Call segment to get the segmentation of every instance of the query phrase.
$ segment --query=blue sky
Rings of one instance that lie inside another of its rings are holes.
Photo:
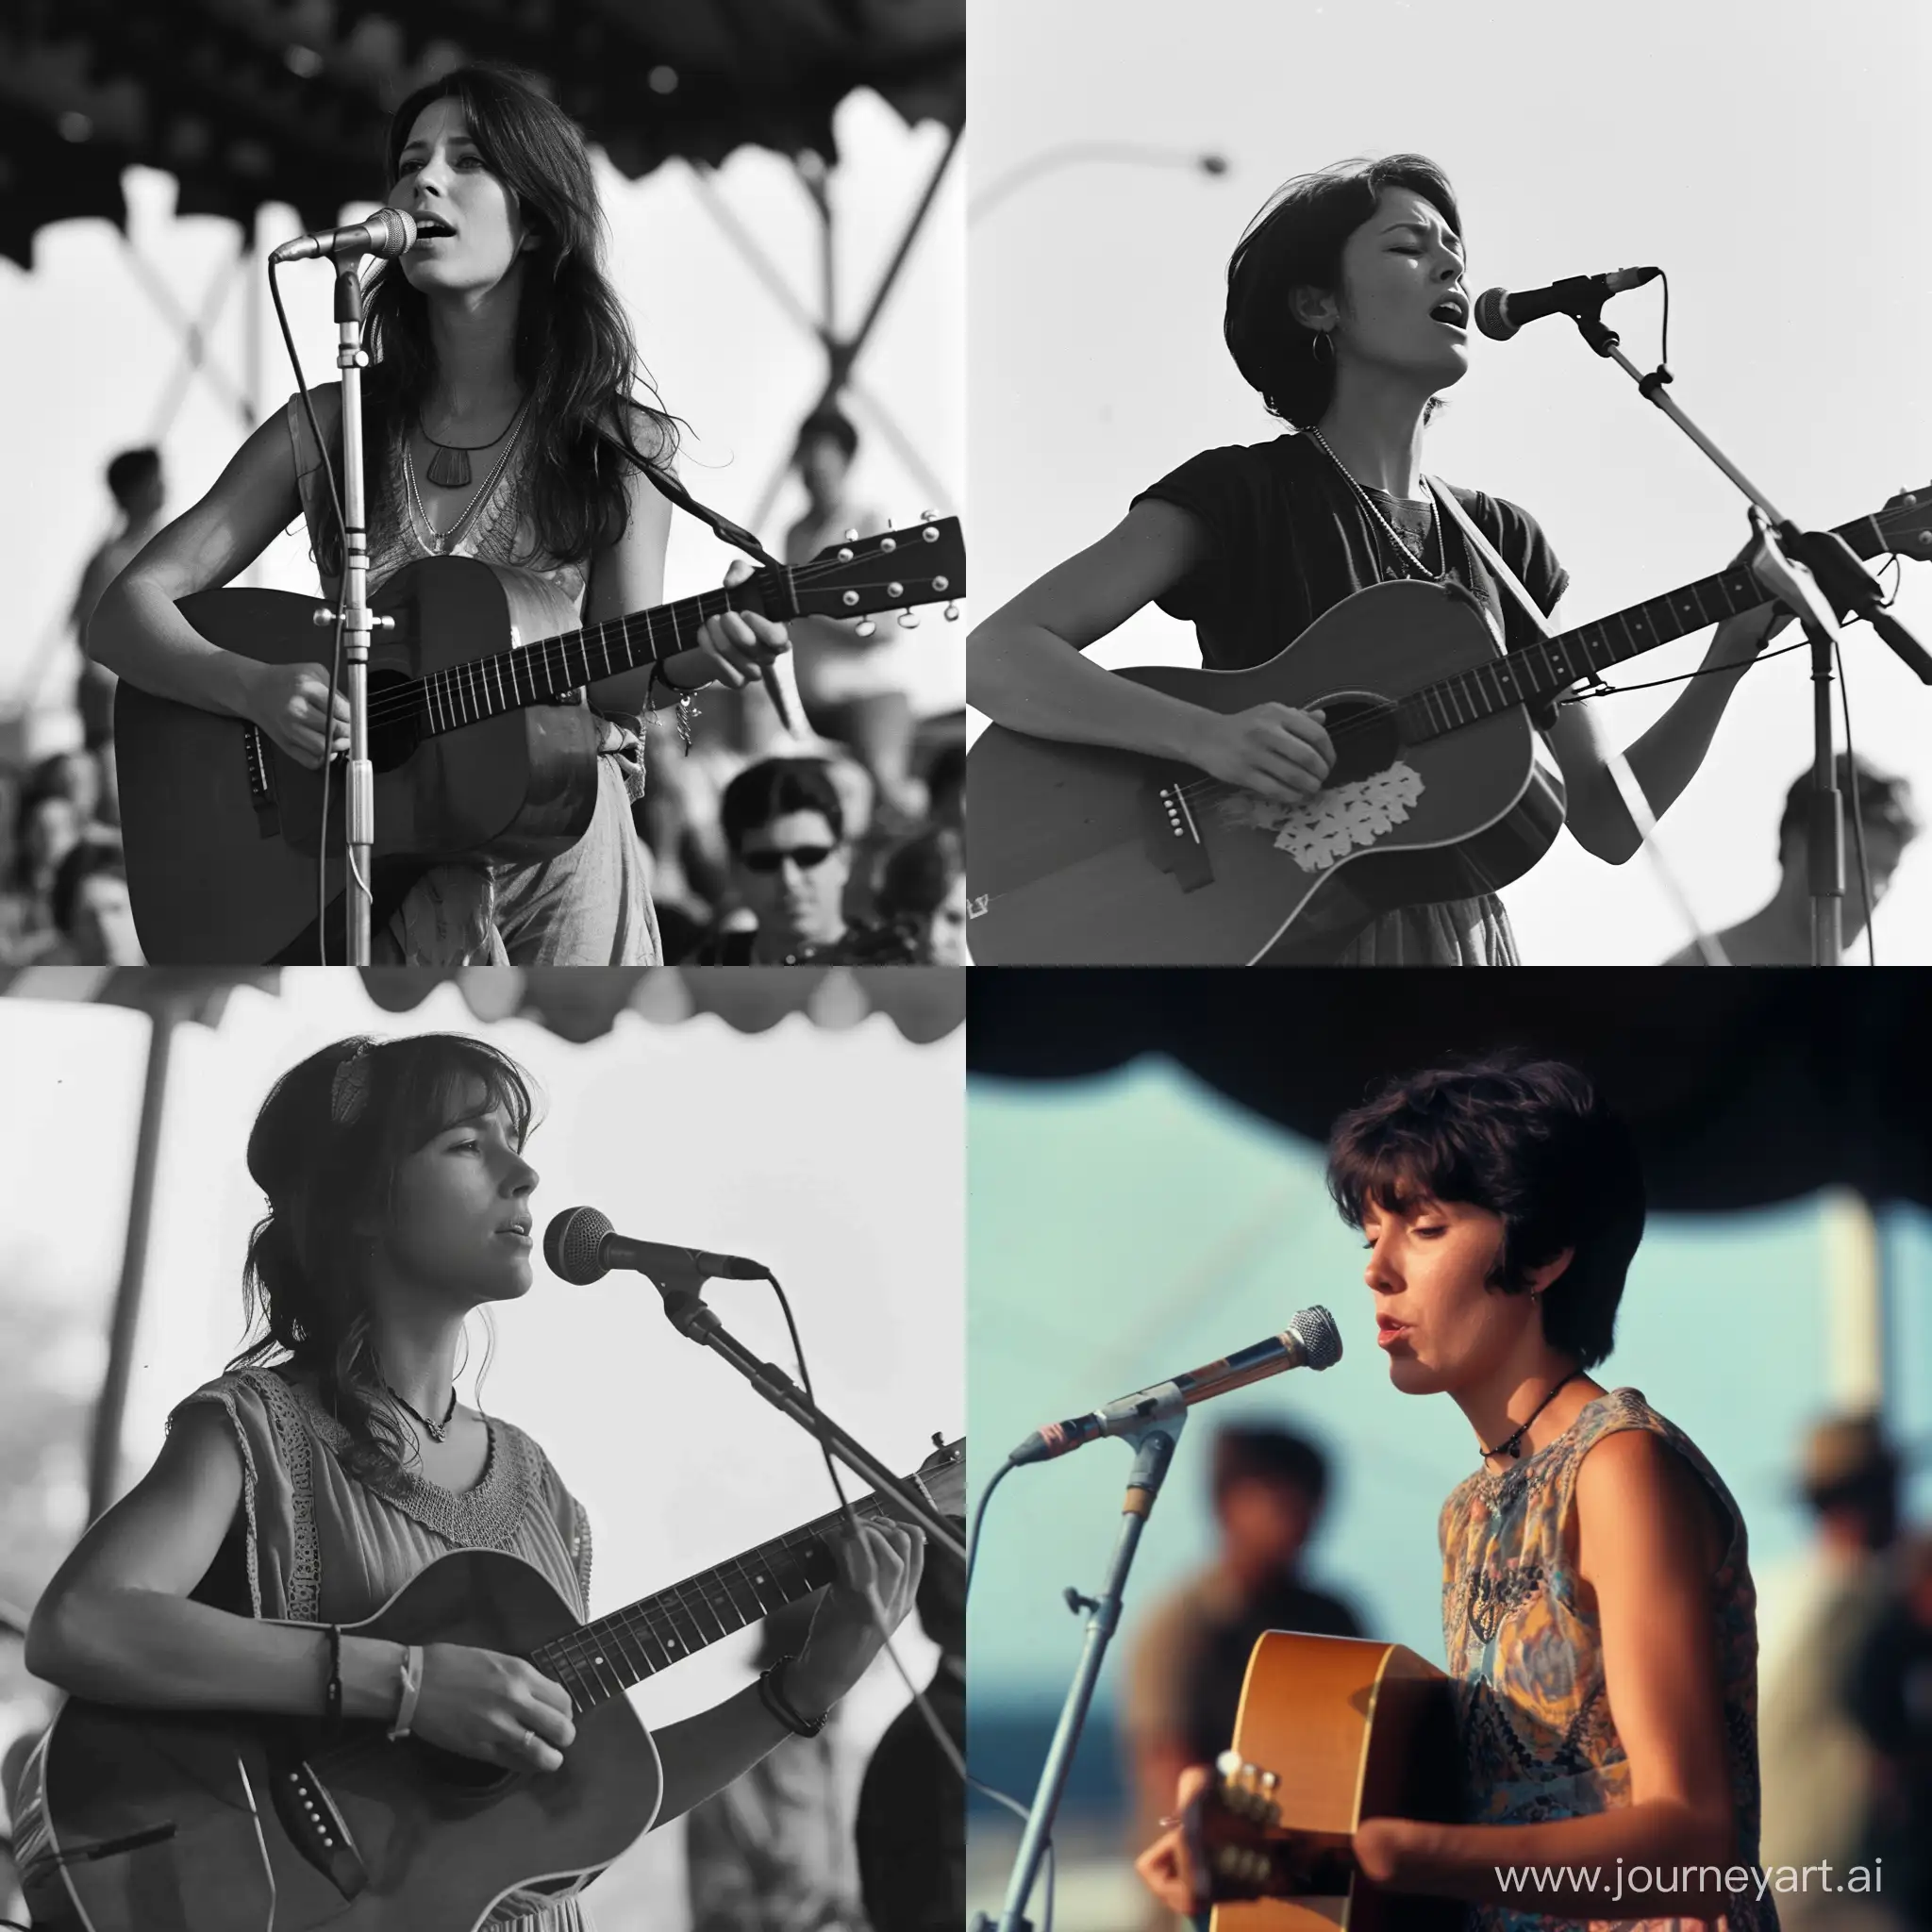
[[[1124,1627],[1211,1551],[1205,1473],[1214,1426],[1236,1418],[1281,1420],[1314,1436],[1332,1455],[1339,1482],[1311,1571],[1355,1599],[1371,1629],[1440,1660],[1436,1516],[1442,1498],[1474,1465],[1471,1435],[1450,1402],[1395,1396],[1373,1340],[1358,1241],[1328,1206],[1318,1151],[1236,1109],[1169,1061],[1146,1059],[1106,1078],[1054,1087],[975,1080],[969,1087],[969,1395],[977,1482],[1031,1429],[1262,1338],[1309,1303],[1329,1307],[1344,1334],[1344,1359],[1322,1375],[1298,1371],[1192,1412],[1134,1571]],[[1789,1491],[1798,1437],[1830,1401],[1824,1322],[1825,1216],[1814,1201],[1743,1216],[1654,1218],[1629,1279],[1613,1356],[1598,1374],[1609,1386],[1634,1386],[1693,1437],[1731,1487],[1747,1518],[1755,1570],[1769,1600],[1805,1529]],[[1129,1451],[1111,1441],[1009,1477],[992,1503],[974,1575],[970,1639],[975,1707],[1060,1698],[1075,1663],[1082,1627],[1058,1603],[1063,1586],[1097,1587],[1114,1538]],[[1893,1417],[1904,1436],[1932,1442],[1932,1217],[1892,1211],[1886,1220],[1887,1259],[1900,1289],[1891,1349]],[[1117,1647],[1101,1690],[1106,1702],[1120,1662]],[[1924,1477],[1915,1499],[1923,1516],[1932,1504]]]

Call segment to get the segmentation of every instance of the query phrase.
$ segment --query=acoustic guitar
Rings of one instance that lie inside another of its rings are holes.
[[[1324,712],[1338,760],[1316,797],[1289,808],[1192,769],[1122,750],[1053,741],[992,724],[969,752],[969,945],[976,964],[1305,964],[1331,960],[1384,911],[1487,893],[1524,874],[1553,844],[1565,817],[1561,778],[1539,756],[1531,713],[1606,668],[1767,601],[1741,565],[1506,656],[1476,601],[1458,586],[1403,581],[1371,587],[1337,604],[1267,663],[1239,672],[1143,666],[1116,675],[1226,715],[1270,701]],[[1894,496],[1881,511],[1837,531],[1867,559],[1932,528],[1932,488]]]
[[[1214,1907],[1210,1932],[1457,1932],[1467,1910],[1458,1902],[1381,1892],[1356,1873],[1349,1848],[1353,1834],[1366,1817],[1391,1816],[1452,1821],[1461,1815],[1463,1776],[1451,1679],[1402,1645],[1269,1631],[1251,1652],[1231,1749],[1218,1760],[1213,1778],[1184,1812],[1182,1822],[1199,1909]]]
[[[405,1644],[461,1642],[525,1657],[570,1693],[577,1733],[556,1772],[507,1771],[410,1740],[391,1744],[381,1723],[351,1723],[332,1740],[317,1720],[133,1710],[70,1698],[26,1763],[15,1825],[15,1856],[34,1924],[67,1932],[467,1932],[541,1907],[544,1898],[582,1887],[653,1824],[662,1789],[657,1749],[622,1691],[832,1581],[828,1538],[843,1518],[836,1511],[586,1625],[538,1570],[505,1553],[465,1550],[438,1558],[351,1633]],[[963,1513],[963,1441],[940,1445],[909,1480],[941,1514]],[[853,1506],[865,1521],[895,1516],[890,1501],[873,1494]]]
[[[966,590],[960,523],[950,518],[829,547],[803,565],[759,570],[740,584],[580,628],[575,605],[539,575],[470,558],[428,558],[395,573],[369,601],[393,626],[374,632],[368,677],[372,760],[375,768],[375,911],[380,924],[427,867],[459,858],[533,864],[565,852],[588,828],[596,804],[598,721],[582,702],[563,702],[587,685],[692,648],[703,621],[735,608],[784,622],[805,615],[849,619],[958,597]],[[156,697],[123,680],[116,693],[116,752],[131,908],[144,957],[154,964],[296,964],[318,959],[318,856],[326,850],[329,957],[342,959],[342,772],[334,774],[324,832],[321,772],[303,769],[254,724]],[[181,599],[180,611],[211,642],[264,664],[325,661],[331,645],[313,599],[264,589],[222,589]]]

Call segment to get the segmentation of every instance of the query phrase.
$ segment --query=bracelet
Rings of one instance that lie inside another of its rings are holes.
[[[387,1734],[390,1741],[399,1741],[408,1737],[423,1686],[424,1671],[424,1653],[421,1647],[412,1645],[406,1648],[401,1667],[401,1695],[394,1724]]]
[[[783,1686],[784,1674],[788,1667],[797,1659],[788,1653],[759,1675],[758,1682],[758,1694],[768,1711],[797,1736],[808,1738],[818,1735],[825,1725],[829,1711],[811,1721],[803,1718],[786,1696]]]
[[[341,1664],[341,1631],[340,1626],[330,1624],[325,1626],[329,1648],[329,1668],[325,1698],[325,1720],[331,1731],[339,1731],[342,1723],[343,1691]]]

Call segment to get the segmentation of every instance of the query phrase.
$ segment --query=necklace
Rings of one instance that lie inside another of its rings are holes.
[[[1523,1441],[1532,1424],[1560,1391],[1582,1373],[1580,1368],[1571,1372],[1552,1388],[1529,1417],[1507,1438],[1496,1447],[1483,1450],[1484,1460],[1507,1457],[1512,1460],[1520,1459]]]
[[[1447,575],[1446,549],[1440,514],[1434,518],[1441,569],[1431,573],[1423,558],[1412,550],[1384,515],[1370,494],[1335,454],[1318,429],[1310,427],[1307,432],[1348,484],[1359,502],[1393,543],[1401,558],[1424,580],[1440,581]]]
[[[441,1424],[425,1417],[396,1391],[385,1380],[384,1387],[393,1399],[405,1408],[423,1427],[434,1441],[440,1444],[444,1441],[446,1432],[452,1422],[457,1406],[456,1392],[453,1388],[448,1406]]]
[[[468,459],[470,455],[494,446],[508,434],[521,413],[521,405],[499,436],[481,444],[469,446],[444,445],[429,435],[419,414],[418,426],[434,453],[424,472],[427,481],[435,487],[455,490],[468,488],[472,481],[472,469]]]
[[[519,441],[521,428],[528,403],[525,403],[503,440],[505,446],[484,483],[448,531],[440,531],[432,522],[419,493],[408,439],[403,438],[403,463],[406,486],[410,509],[429,537],[431,550],[438,555],[447,554],[460,539],[483,504],[489,500]],[[432,481],[436,481],[433,466],[428,474]]]

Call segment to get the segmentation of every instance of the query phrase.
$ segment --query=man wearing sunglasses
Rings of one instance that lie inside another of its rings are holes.
[[[852,863],[844,834],[844,813],[827,764],[818,758],[786,758],[763,760],[745,769],[726,788],[722,802],[721,824],[731,857],[733,883],[741,901],[757,921],[756,931],[713,931],[692,958],[694,964],[788,964],[805,949],[833,946],[848,935],[842,904]]]

